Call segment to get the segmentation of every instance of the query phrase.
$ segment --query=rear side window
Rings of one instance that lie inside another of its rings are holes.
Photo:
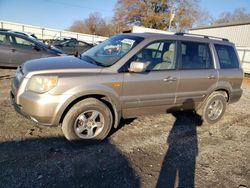
[[[0,44],[8,44],[9,43],[8,40],[7,36],[4,34],[0,34]]]
[[[181,47],[182,60],[180,69],[211,69],[214,67],[209,46],[210,45],[206,43],[188,42],[182,42]]]
[[[218,44],[215,44],[215,48],[219,59],[220,68],[222,69],[239,68],[239,64],[238,61],[234,48],[231,46],[222,45]]]

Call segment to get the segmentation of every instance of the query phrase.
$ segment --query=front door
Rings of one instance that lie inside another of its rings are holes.
[[[44,56],[44,50],[42,49],[37,49],[33,47],[37,45],[31,41],[28,40],[21,37],[13,36],[12,35],[11,43],[12,47],[11,52],[11,64],[16,66],[20,65],[26,61],[28,60],[40,58]]]
[[[123,110],[123,117],[133,117],[144,114],[159,113],[165,113],[169,107],[170,108],[174,105],[175,99],[175,95],[179,78],[179,71],[176,70],[176,41],[159,41],[150,44],[143,49],[132,58],[129,63],[136,61],[145,63],[147,68],[145,72],[141,73],[125,72],[124,75],[123,93],[121,98]]]

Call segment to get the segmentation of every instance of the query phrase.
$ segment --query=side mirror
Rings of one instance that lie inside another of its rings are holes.
[[[146,64],[142,62],[131,62],[129,69],[130,72],[134,72],[139,73],[144,72],[146,69]]]

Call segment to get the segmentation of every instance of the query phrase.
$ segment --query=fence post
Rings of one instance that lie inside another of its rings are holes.
[[[3,22],[1,22],[1,27],[3,30]]]
[[[24,25],[22,25],[22,32],[24,32]]]
[[[44,39],[44,28],[42,28],[42,39]]]

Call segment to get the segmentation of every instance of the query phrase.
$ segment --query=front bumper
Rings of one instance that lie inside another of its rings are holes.
[[[16,111],[27,118],[32,120],[40,124],[52,126],[58,125],[60,121],[63,112],[66,107],[66,101],[71,97],[68,95],[64,95],[54,96],[47,94],[39,94],[27,91],[27,92],[22,93],[19,97],[19,104],[17,104],[15,97],[15,96],[11,90],[10,97],[11,95],[11,101]]]
[[[14,95],[11,91],[10,94],[11,103],[13,106],[16,112],[20,114],[28,119],[30,119],[32,118],[28,116],[30,115],[25,114],[21,109],[21,106],[17,104],[16,104]]]

